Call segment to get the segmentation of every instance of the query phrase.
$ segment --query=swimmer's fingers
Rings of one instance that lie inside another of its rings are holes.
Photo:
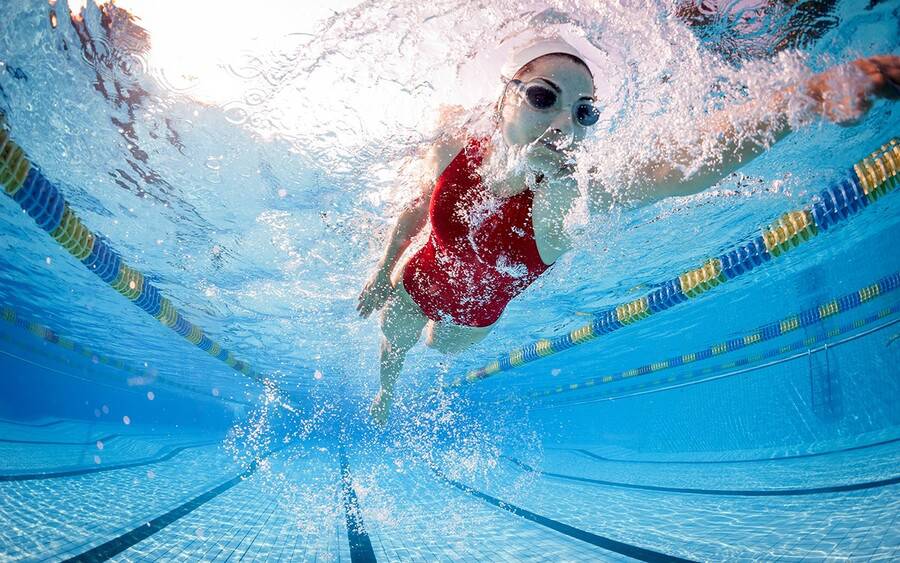
[[[379,271],[367,282],[359,296],[356,308],[362,318],[366,318],[371,315],[374,311],[382,308],[388,299],[390,292],[390,280]]]
[[[372,310],[369,305],[371,288],[368,282],[358,297],[356,308],[361,317],[366,318],[371,314]]]
[[[843,125],[851,125],[858,122],[870,109],[873,97],[896,99],[900,97],[900,57],[892,56],[877,56],[858,60],[846,65],[842,65],[828,70],[811,78],[807,84],[807,93],[817,104],[818,113],[833,122]]]
[[[387,300],[387,295],[382,296],[378,295],[376,296],[370,295],[366,302],[361,304],[357,308],[362,318],[368,318],[374,311],[379,310],[384,306]]]
[[[357,308],[362,318],[368,318],[376,308],[376,304],[372,303],[372,299],[368,299]]]
[[[872,81],[874,93],[880,97],[891,99],[900,99],[900,57],[892,55],[885,55],[871,57],[858,62],[863,63],[865,69],[863,69]]]
[[[362,318],[368,318],[375,309],[371,288],[367,286],[360,295],[357,304],[357,310]]]

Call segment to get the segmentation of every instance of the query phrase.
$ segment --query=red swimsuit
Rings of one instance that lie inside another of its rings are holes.
[[[437,180],[430,204],[431,235],[428,241],[407,263],[403,276],[404,287],[426,316],[434,320],[450,320],[457,325],[477,327],[489,326],[497,320],[507,304],[550,267],[541,260],[535,240],[532,219],[533,192],[529,189],[508,198],[498,198],[486,190],[477,171],[484,157],[483,142],[474,138],[454,159]]]

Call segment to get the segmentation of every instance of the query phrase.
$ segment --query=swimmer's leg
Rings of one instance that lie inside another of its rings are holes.
[[[381,325],[383,336],[381,342],[380,369],[381,387],[370,408],[370,413],[377,424],[382,426],[386,423],[393,398],[393,389],[402,369],[406,353],[417,343],[423,328],[429,320],[405,290],[402,283],[397,283],[382,312]]]
[[[440,322],[434,322],[428,327],[426,338],[426,345],[445,354],[454,354],[462,351],[484,339],[490,332],[494,325],[483,327],[471,327],[461,326],[445,321]]]

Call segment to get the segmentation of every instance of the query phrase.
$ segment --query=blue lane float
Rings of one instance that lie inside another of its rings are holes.
[[[503,354],[495,360],[452,381],[449,385],[455,387],[485,379],[499,373],[579,345],[692,299],[725,282],[745,274],[837,225],[897,187],[900,167],[900,141],[895,137],[855,165],[843,176],[814,196],[806,207],[783,214],[776,222],[720,255],[708,260],[698,268],[686,272],[659,285],[647,295],[596,314],[592,322],[559,336],[540,340]],[[796,320],[801,326],[858,305],[853,299],[869,299],[861,294],[830,303],[825,310],[806,313]],[[739,347],[743,343],[735,342],[725,345]]]
[[[255,381],[263,383],[265,379],[246,362],[237,359],[216,341],[208,337],[200,327],[187,320],[170,301],[138,271],[130,268],[108,242],[88,229],[71,209],[60,189],[44,176],[37,166],[31,163],[24,151],[11,139],[8,132],[0,126],[0,185],[6,195],[10,197],[48,234],[99,278],[151,316],[208,354]]]

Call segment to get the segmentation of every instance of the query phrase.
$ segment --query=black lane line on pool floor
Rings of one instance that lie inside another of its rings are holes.
[[[873,443],[828,451],[767,458],[761,458],[730,460],[699,460],[695,461],[681,460],[672,461],[658,460],[632,460],[609,458],[598,455],[586,449],[568,448],[551,448],[562,450],[575,451],[599,461],[622,463],[651,464],[662,464],[666,465],[683,464],[689,465],[698,464],[724,464],[745,463],[766,462],[823,456],[881,446],[893,443],[900,442],[900,437]]]
[[[376,559],[372,544],[365,527],[357,496],[353,487],[351,471],[344,447],[339,445],[339,457],[341,476],[341,492],[345,513],[346,525],[352,563],[375,563]]]
[[[88,474],[143,466],[158,463],[169,460],[182,451],[193,448],[208,446],[219,443],[219,440],[199,443],[172,448],[169,452],[159,457],[133,462],[109,465],[99,465],[95,467],[89,467],[78,469],[50,472],[33,473],[29,474],[0,475],[0,482],[39,480],[75,476]]]
[[[539,524],[570,537],[613,552],[646,562],[692,562],[692,560],[676,557],[649,549],[618,541],[583,530],[535,513],[491,496],[447,477],[435,471],[440,478],[460,490],[492,505],[529,521]]]
[[[126,550],[151,536],[220,495],[254,474],[258,467],[259,463],[284,448],[278,448],[251,462],[243,472],[233,478],[154,519],[130,531],[74,557],[64,560],[68,562],[91,563],[105,561]]]
[[[772,496],[796,496],[845,492],[869,489],[900,483],[900,476],[875,481],[822,487],[795,489],[741,490],[717,489],[697,489],[633,484],[600,480],[596,479],[542,471],[534,468],[514,458],[502,456],[522,469],[526,471],[548,477],[609,487],[664,492],[721,496],[744,496],[749,497]]]
[[[46,445],[71,445],[78,446],[95,445],[98,441],[106,443],[116,438],[137,438],[154,437],[159,438],[166,437],[156,433],[113,433],[83,442],[50,441],[36,440],[24,440],[0,438],[0,443],[14,443],[23,444]]]
[[[68,422],[73,422],[68,420],[64,419],[53,420],[45,423],[36,424],[25,422],[15,421],[7,419],[0,419],[0,422],[10,424],[21,426],[32,427],[38,428],[39,427],[47,427]]]
[[[43,445],[72,445],[76,446],[93,445],[98,441],[105,443],[123,435],[117,433],[100,437],[90,441],[84,442],[43,441],[37,440],[23,440],[0,438],[0,443],[30,444]]]

